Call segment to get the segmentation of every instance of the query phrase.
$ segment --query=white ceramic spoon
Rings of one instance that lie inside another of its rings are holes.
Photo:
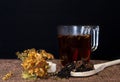
[[[109,66],[115,65],[116,64],[120,64],[120,59],[115,60],[111,61],[105,63],[97,64],[94,65],[94,70],[83,72],[75,72],[71,71],[71,76],[78,77],[84,77],[93,75],[101,71],[105,68]]]

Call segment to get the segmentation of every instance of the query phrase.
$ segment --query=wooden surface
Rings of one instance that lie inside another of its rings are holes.
[[[20,63],[21,65],[21,61],[16,59],[0,59],[0,82],[120,82],[120,64],[118,65],[116,65],[106,68],[102,71],[95,75],[89,77],[79,78],[71,77],[68,79],[58,79],[56,80],[52,78],[46,79],[37,79],[36,81],[34,80],[26,80],[21,78],[21,73],[22,69]],[[2,78],[5,74],[9,72],[10,71],[14,72],[13,73],[13,76],[9,79],[5,81],[2,80]],[[56,63],[57,63],[57,70],[59,70],[61,66],[60,62],[57,60],[52,61]],[[99,60],[93,60],[90,62],[96,63],[100,63],[105,62],[107,61]]]

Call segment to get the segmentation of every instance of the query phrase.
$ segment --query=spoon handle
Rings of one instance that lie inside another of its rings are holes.
[[[113,65],[120,64],[120,59],[116,59],[118,60],[115,60],[104,63],[105,65],[105,67],[112,66]]]

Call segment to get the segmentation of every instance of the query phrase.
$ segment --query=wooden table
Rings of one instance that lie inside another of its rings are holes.
[[[39,79],[35,81],[36,80],[26,80],[21,78],[21,73],[22,69],[21,71],[22,68],[20,64],[21,64],[21,61],[17,59],[0,59],[0,82],[120,82],[120,64],[118,65],[116,65],[106,68],[102,71],[95,75],[89,77],[79,78],[70,77],[69,79],[60,79],[56,80],[51,78],[47,79]],[[5,74],[9,72],[10,71],[14,72],[13,73],[13,76],[9,79],[5,81],[2,80],[2,78]],[[93,60],[90,62],[96,63],[100,63],[105,62],[107,61],[99,60]],[[61,68],[60,62],[59,62],[55,60],[54,62],[57,63],[57,68],[59,71],[60,66]]]

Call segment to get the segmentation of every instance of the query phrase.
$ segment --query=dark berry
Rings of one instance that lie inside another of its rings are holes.
[[[75,65],[73,61],[72,63],[70,63],[64,66],[64,68],[63,68],[58,72],[57,76],[61,78],[69,78],[70,77],[70,73],[74,68],[75,70]]]

